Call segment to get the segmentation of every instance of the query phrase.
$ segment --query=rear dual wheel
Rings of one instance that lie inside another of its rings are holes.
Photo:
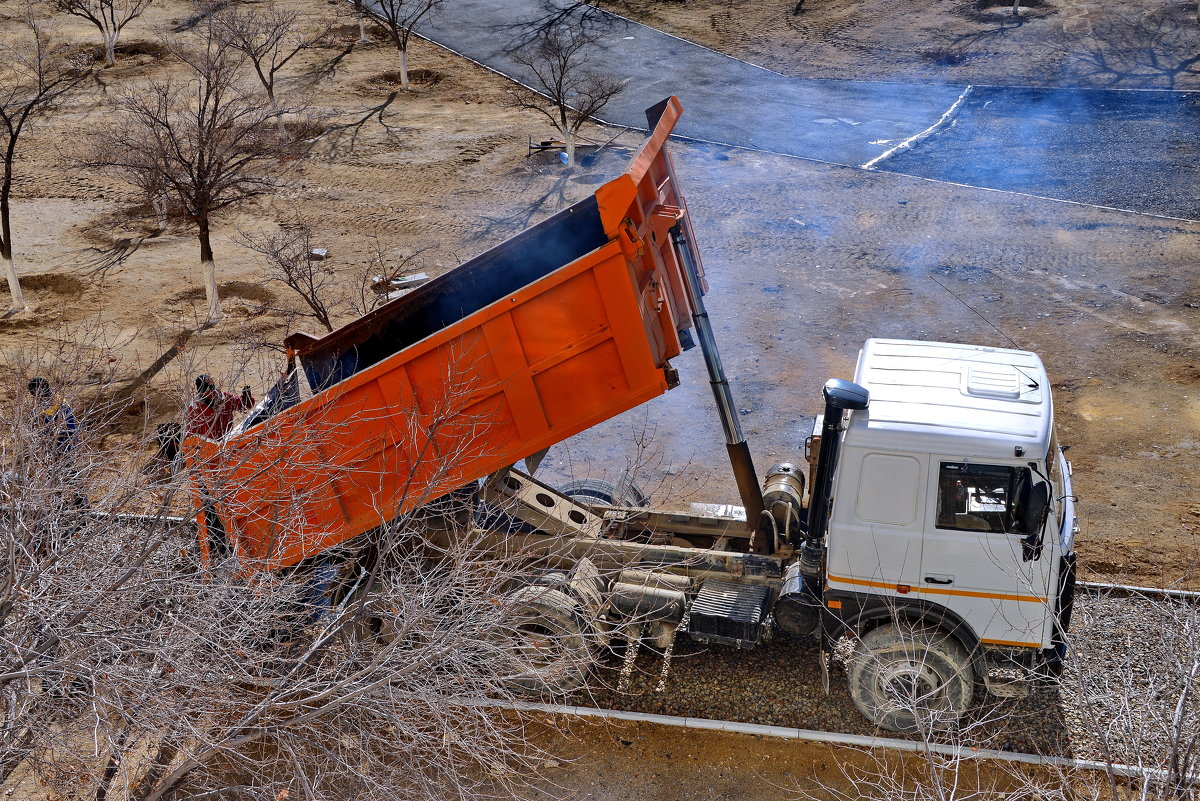
[[[566,693],[582,687],[594,658],[593,647],[594,632],[578,602],[564,591],[539,584],[532,584],[516,589],[505,598],[511,612],[510,622],[504,634],[511,661],[510,685],[524,694],[535,695]]]

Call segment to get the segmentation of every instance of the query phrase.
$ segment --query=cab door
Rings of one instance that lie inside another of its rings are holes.
[[[830,588],[874,595],[908,595],[910,585],[915,587],[922,567],[922,539],[926,515],[927,457],[895,452],[877,452],[848,447],[843,452],[839,465],[828,538],[827,577]]]
[[[919,585],[922,598],[946,606],[967,621],[981,641],[988,644],[1049,648],[1053,605],[1054,551],[1052,545],[1037,553],[1022,548],[1023,534],[1014,532],[1017,499],[1022,483],[1035,480],[1026,464],[980,463],[957,458],[930,457],[930,486]]]

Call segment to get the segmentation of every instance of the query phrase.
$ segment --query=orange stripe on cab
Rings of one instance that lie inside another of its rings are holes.
[[[901,585],[896,582],[886,582],[840,577],[828,573],[828,581],[898,591],[901,586],[908,587],[908,591],[916,593],[992,599],[1034,603],[1047,603],[1047,598],[1030,595],[995,593]]]

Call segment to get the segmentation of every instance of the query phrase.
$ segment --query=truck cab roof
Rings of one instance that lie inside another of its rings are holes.
[[[870,391],[869,408],[852,412],[844,443],[849,446],[994,459],[1014,459],[1018,445],[1029,458],[1046,455],[1052,432],[1053,411],[1048,376],[1039,356],[1027,351],[938,342],[870,338],[860,352],[855,381]]]

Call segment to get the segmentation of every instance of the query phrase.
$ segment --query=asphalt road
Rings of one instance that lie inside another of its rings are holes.
[[[677,135],[858,167],[876,160],[912,137],[921,137],[874,164],[876,169],[1131,210],[1196,219],[1200,217],[1195,154],[1200,122],[1200,93],[974,87],[950,116],[946,116],[966,86],[789,78],[602,11],[565,0],[455,0],[419,30],[424,37],[526,84],[528,70],[513,58],[520,47],[566,15],[581,19],[598,38],[588,58],[593,68],[628,79],[626,90],[601,113],[606,123],[645,128],[644,110],[672,93],[680,98],[686,110]]]
[[[528,69],[513,59],[514,51],[562,16],[555,9],[574,5],[573,15],[599,38],[588,60],[593,67],[629,80],[626,89],[600,114],[607,123],[646,128],[644,110],[674,93],[687,111],[676,130],[677,135],[852,165],[865,163],[890,147],[882,142],[905,139],[931,126],[964,90],[961,86],[938,87],[867,82],[797,80],[763,69],[605,12],[567,2],[551,5],[544,0],[455,0],[419,31],[423,36],[521,82],[529,83]]]
[[[986,187],[1014,190],[1055,198],[1200,220],[1200,167],[1197,163],[1197,139],[1200,134],[1200,93],[1033,89],[975,87],[956,113],[953,121],[911,150],[901,152],[878,165],[882,169]]]

